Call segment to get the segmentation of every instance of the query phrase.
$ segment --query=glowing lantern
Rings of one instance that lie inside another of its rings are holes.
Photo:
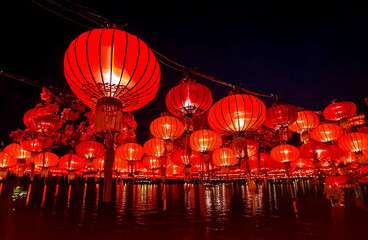
[[[87,160],[87,166],[90,167],[92,166],[92,162],[95,158],[99,158],[103,156],[105,152],[105,148],[104,148],[103,144],[100,143],[95,141],[86,141],[79,143],[76,147],[76,154],[83,158]]]
[[[152,170],[156,170],[160,168],[161,166],[161,162],[159,158],[157,157],[151,156],[147,156],[142,159],[142,164],[148,169]]]
[[[141,160],[142,156],[143,158],[144,151],[143,147],[137,143],[136,143],[130,142],[132,143],[126,143],[116,149],[116,154],[124,160],[129,161],[136,161]]]
[[[235,94],[224,98],[215,103],[211,108],[208,113],[208,123],[211,128],[221,134],[231,134],[248,131],[256,130],[262,125],[265,120],[266,114],[266,108],[263,102],[256,97],[251,95],[241,94]]]
[[[315,141],[309,141],[308,143],[304,144],[300,147],[300,154],[302,158],[303,158],[317,162],[321,160],[327,160],[329,156],[329,150],[327,145],[323,143]]]
[[[231,146],[235,156],[240,159],[248,158],[249,157],[257,153],[259,148],[259,143],[253,140],[244,138],[245,137],[236,137],[232,142]]]
[[[366,149],[368,148],[368,134],[366,133],[354,132],[343,135],[338,141],[339,146],[343,151],[354,152],[356,156],[357,160],[357,162],[361,164],[365,164],[367,161],[362,152]]]
[[[166,105],[169,112],[175,116],[182,117],[184,118],[185,126],[186,129],[192,129],[192,117],[203,113],[207,111],[211,107],[212,103],[212,95],[210,90],[205,86],[196,82],[195,80],[189,78],[185,78],[176,86],[169,91],[166,96]]]
[[[273,160],[283,163],[289,163],[293,161],[298,159],[300,153],[298,149],[298,148],[288,144],[283,144],[275,147],[271,150],[270,155]]]
[[[292,169],[297,170],[304,169],[308,169],[313,167],[312,162],[308,160],[302,158],[298,158],[298,159],[292,162],[291,161],[291,165]]]
[[[266,118],[264,124],[267,127],[278,131],[280,140],[282,142],[286,142],[288,139],[288,132],[287,127],[294,123],[297,119],[298,114],[297,113],[296,108],[290,105],[282,104],[274,104],[274,105],[267,109],[266,112]]]
[[[49,139],[45,139],[41,140],[39,138],[35,138],[35,139],[26,140],[22,141],[21,145],[25,151],[26,150],[29,151],[33,153],[39,153],[45,151],[45,149],[50,148],[52,145],[51,141]]]
[[[5,151],[1,151],[3,152],[0,152],[0,179],[7,177],[8,169],[13,167],[16,166],[18,160],[12,157],[7,153]]]
[[[166,171],[167,176],[182,176],[183,174],[184,168],[185,167],[181,165],[177,165],[173,163],[172,163],[167,166]]]
[[[256,172],[260,171],[260,172],[264,171],[268,171],[282,167],[278,162],[274,161],[268,153],[264,153],[260,152],[262,153],[251,155],[248,160],[249,169],[252,171],[256,171]]]
[[[49,168],[57,165],[59,161],[59,157],[55,154],[50,152],[44,152],[36,155],[34,162],[36,168],[41,168],[41,176],[43,177],[47,177],[49,173]]]
[[[222,140],[221,136],[217,133],[211,130],[207,129],[203,129],[193,132],[190,136],[190,146],[192,150],[199,152],[204,156],[204,160],[208,159],[207,158],[208,153],[213,151],[219,148],[222,144]]]
[[[343,129],[338,125],[329,123],[323,123],[325,124],[321,124],[310,132],[309,134],[312,139],[321,142],[331,142],[335,141],[341,137],[344,133]]]
[[[213,152],[212,159],[213,157],[213,164],[216,166],[221,167],[228,168],[237,164],[238,162],[238,160],[233,152],[234,151],[230,148],[226,147],[221,147]]]
[[[31,153],[30,152],[23,149],[22,146],[16,143],[12,143],[5,147],[4,151],[10,155],[12,157],[19,160],[17,161],[24,164],[25,160],[30,158],[31,157]]]
[[[83,103],[96,111],[96,121],[95,125],[97,129],[105,130],[112,129],[121,130],[122,111],[129,112],[141,108],[152,100],[155,96],[159,87],[160,79],[160,67],[154,55],[150,49],[145,43],[135,36],[123,31],[116,29],[95,29],[83,33],[72,42],[66,51],[64,59],[64,74],[69,85],[72,90]]]
[[[59,167],[60,167],[69,171],[75,171],[84,168],[86,161],[85,159],[80,157],[76,154],[67,154],[63,156],[62,156],[59,161]]]
[[[338,186],[346,183],[347,181],[348,180],[346,176],[329,176],[325,179],[325,183],[328,185],[333,186]]]
[[[331,144],[327,145],[329,153],[330,159],[331,161],[335,161],[339,162],[341,160],[345,153],[337,144],[337,143],[335,144]]]
[[[180,165],[180,164],[186,166],[194,165],[200,162],[200,155],[198,152],[192,151],[187,151],[187,149],[181,149],[183,150],[179,150],[173,153],[172,158],[172,160],[175,164]],[[191,153],[188,153],[189,152]]]
[[[144,146],[143,146],[145,154],[149,156],[162,157],[165,155],[165,145],[163,139],[153,138],[145,142]]]
[[[309,131],[315,128],[319,125],[319,119],[316,113],[315,112],[306,110],[308,111],[299,111],[298,114],[297,120],[288,127],[288,129],[292,131],[300,134],[301,140],[302,142],[306,143],[309,139],[308,131]]]
[[[105,160],[104,162],[104,157],[101,157],[93,159],[93,165],[92,163],[93,168],[97,170],[98,171],[102,171],[104,170],[104,166]]]
[[[356,112],[356,106],[353,102],[343,101],[335,101],[328,105],[323,112],[324,118],[325,116],[326,120],[333,121],[339,121],[345,118],[347,118],[353,116]]]
[[[127,161],[122,158],[115,152],[115,158],[113,168],[114,171],[119,172],[128,172],[128,161]]]
[[[50,112],[49,108],[48,108],[44,106],[38,106],[29,110],[24,114],[23,121],[26,127],[32,130],[39,132],[40,134],[44,134],[55,131],[60,127],[59,118],[55,113],[56,112]]]

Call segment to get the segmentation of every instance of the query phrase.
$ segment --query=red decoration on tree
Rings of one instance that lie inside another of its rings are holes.
[[[248,131],[252,131],[258,129],[262,125],[265,120],[266,114],[266,108],[263,102],[256,97],[251,95],[241,94],[235,94],[224,98],[215,103],[211,108],[208,113],[208,123],[211,128],[221,134],[231,134]]]
[[[155,96],[159,87],[160,79],[160,67],[154,55],[150,49],[145,43],[135,36],[123,31],[116,29],[93,29],[82,34],[71,43],[66,51],[64,59],[64,73],[68,83],[72,90],[83,103],[96,111],[96,128],[101,130],[110,129],[121,130],[122,111],[129,112],[141,108],[152,100]]]

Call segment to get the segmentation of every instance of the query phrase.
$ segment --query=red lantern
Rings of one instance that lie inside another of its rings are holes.
[[[53,145],[52,144],[51,140],[47,139],[42,139],[36,138],[34,139],[26,140],[22,141],[21,146],[22,146],[24,150],[29,151],[33,153],[39,153],[45,151],[45,149],[49,148]]]
[[[10,155],[10,156],[19,160],[21,160],[21,162],[23,162],[31,157],[31,153],[30,152],[23,149],[22,146],[16,143],[12,143],[5,147],[4,151]]]
[[[280,168],[284,167],[278,163],[271,158],[270,154],[266,153],[258,153],[260,154],[255,154],[249,157],[248,161],[249,169],[252,171],[268,171],[279,168]]]
[[[333,186],[337,186],[345,184],[347,181],[348,180],[346,176],[329,176],[325,179],[325,183],[328,185]]]
[[[344,151],[350,152],[354,152],[356,156],[356,159],[359,164],[364,164],[367,162],[367,158],[364,156],[363,151],[367,149],[368,149],[368,134],[366,133],[354,132],[343,135],[338,141],[338,144],[340,148]]]
[[[333,161],[337,161],[339,162],[342,158],[343,157],[345,152],[336,144],[331,144],[326,146],[328,146],[329,156],[330,154],[330,159]]]
[[[114,171],[121,172],[128,172],[128,161],[127,161],[122,158],[115,152],[115,158],[113,168]]]
[[[296,170],[305,169],[309,169],[313,168],[312,162],[302,158],[298,158],[298,159],[292,162],[291,161],[291,165],[292,169]]]
[[[298,149],[298,148],[288,144],[282,144],[280,145],[275,147],[271,150],[270,155],[273,160],[283,163],[289,163],[298,159],[300,153]]]
[[[137,143],[126,143],[116,149],[116,154],[124,160],[129,161],[139,161],[143,157],[144,151],[143,147]]]
[[[321,142],[331,142],[335,141],[341,137],[344,133],[343,129],[338,125],[329,123],[323,123],[325,124],[321,124],[310,132],[309,134],[312,139]]]
[[[178,119],[174,117],[170,116],[166,114],[163,114],[162,116],[154,120],[150,125],[150,131],[152,135],[156,138],[159,138],[165,140],[173,140],[179,138],[184,132],[184,127],[181,121]]]
[[[291,106],[292,105],[280,104],[276,104],[267,109],[266,114],[266,118],[264,124],[266,126],[273,129],[277,130],[281,129],[286,128],[297,120],[298,115],[295,107]]]
[[[34,162],[36,167],[45,168],[49,168],[57,165],[59,161],[59,157],[55,154],[50,152],[42,152],[44,153],[39,153],[35,158]]]
[[[166,96],[166,105],[171,114],[180,117],[190,117],[202,114],[208,110],[212,104],[212,95],[210,90],[205,86],[196,82],[194,79],[185,78],[176,86],[169,91]]]
[[[104,171],[104,159],[105,161],[104,157],[101,157],[93,159],[93,165],[92,163],[93,168],[97,170],[98,171]]]
[[[315,112],[306,110],[308,111],[299,111],[298,114],[297,120],[288,127],[288,129],[294,132],[299,133],[301,138],[302,142],[306,143],[309,139],[308,131],[309,131],[315,128],[319,125],[319,119],[316,113]]]
[[[161,157],[165,155],[165,145],[163,139],[153,138],[145,142],[144,146],[143,146],[145,154],[149,156]]]
[[[192,151],[188,151],[191,153],[188,153],[187,149],[183,149],[175,152],[172,156],[172,160],[175,164],[180,165],[180,164],[186,166],[190,165],[194,165],[200,162],[200,155],[198,152]]]
[[[60,127],[59,118],[60,117],[56,116],[55,112],[50,112],[49,108],[45,106],[38,106],[29,110],[24,114],[23,121],[26,127],[32,130],[39,132],[40,134],[44,134],[55,131]]]
[[[156,170],[160,168],[161,164],[161,162],[159,158],[157,157],[151,156],[147,156],[142,159],[142,164],[148,169],[152,170]]]
[[[191,149],[196,151],[199,152],[204,153],[216,150],[218,148],[222,145],[222,140],[221,136],[217,133],[211,130],[207,129],[203,129],[195,131],[191,134],[190,139],[190,145]]]
[[[76,154],[67,154],[63,156],[62,156],[59,161],[59,165],[60,167],[69,171],[75,171],[84,168],[86,161],[85,159],[80,157]]]
[[[155,96],[159,87],[160,79],[160,67],[154,55],[150,49],[145,43],[135,36],[123,31],[116,29],[93,29],[82,34],[71,43],[66,51],[64,59],[64,73],[69,85],[72,90],[82,102],[91,108],[96,110],[96,124],[98,129],[108,129],[113,128],[120,131],[121,123],[122,111],[129,112],[141,108],[152,100]]]
[[[332,102],[328,107],[327,106],[323,112],[323,114],[326,119],[326,120],[333,121],[339,121],[345,118],[347,118],[353,116],[356,112],[356,105],[352,102],[345,101],[341,101],[339,102]]]
[[[301,157],[309,160],[316,161],[327,160],[329,156],[329,150],[327,145],[323,143],[315,141],[309,141],[308,143],[304,144],[300,147],[300,155]]]
[[[243,137],[235,137],[232,142],[231,146],[235,156],[241,159],[252,156],[258,152],[259,146],[258,142],[255,141],[250,139],[247,139]]]
[[[211,128],[216,131],[222,134],[231,134],[248,131],[256,130],[262,125],[265,120],[266,112],[266,108],[263,102],[256,97],[251,95],[241,94],[235,94],[224,98],[217,102],[213,105],[208,113],[208,123]]]
[[[213,157],[213,163],[215,166],[222,167],[230,167],[238,163],[238,160],[234,154],[232,149],[227,147],[221,147],[213,152],[212,159]]]
[[[12,157],[7,153],[5,151],[1,151],[3,152],[0,152],[0,180],[6,177],[8,173],[8,169],[13,167],[17,165],[17,159],[16,159]]]
[[[167,176],[183,176],[184,166],[180,165],[177,165],[173,163],[169,164],[166,168],[166,172]]]
[[[105,152],[105,148],[104,148],[103,144],[100,143],[95,141],[86,141],[79,143],[76,147],[76,154],[83,158],[84,158],[88,161],[92,161],[93,159],[98,158],[103,156]]]

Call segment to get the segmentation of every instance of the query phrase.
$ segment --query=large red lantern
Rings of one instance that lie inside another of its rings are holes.
[[[299,133],[301,138],[302,142],[306,143],[309,139],[308,131],[309,131],[315,128],[319,125],[319,118],[317,114],[312,111],[307,110],[305,111],[299,111],[298,114],[297,120],[288,127],[288,129],[294,132]]]
[[[30,129],[38,132],[41,134],[46,134],[50,132],[56,131],[60,126],[60,122],[59,117],[54,113],[56,112],[50,112],[49,108],[45,106],[36,106],[36,107],[29,110],[24,114],[23,121],[26,127]]]
[[[66,51],[64,59],[64,73],[68,83],[72,90],[82,102],[91,108],[96,110],[96,124],[98,129],[113,129],[120,130],[121,124],[122,111],[129,112],[141,108],[152,100],[155,96],[158,90],[160,81],[160,67],[152,51],[145,43],[135,36],[123,31],[116,29],[95,29],[83,33],[72,42]]]
[[[264,124],[264,125],[270,128],[277,130],[281,129],[286,128],[290,125],[296,121],[298,115],[297,114],[296,108],[290,105],[282,104],[275,104],[266,110],[266,118]]]
[[[222,134],[231,134],[255,130],[261,126],[265,120],[266,114],[266,108],[263,102],[256,97],[251,95],[241,94],[235,94],[224,98],[215,103],[211,108],[208,113],[208,123],[211,128],[216,131]]]
[[[116,149],[116,154],[124,160],[129,161],[140,161],[144,154],[144,150],[142,146],[137,143],[129,142],[131,143],[126,143]]]
[[[105,152],[105,148],[104,148],[103,144],[100,143],[95,141],[86,141],[79,143],[76,147],[76,154],[83,158],[84,158],[87,160],[87,164],[90,168],[93,160],[93,159],[98,158],[103,156]]]
[[[213,157],[213,163],[215,166],[228,168],[238,163],[238,160],[233,152],[234,151],[230,148],[226,147],[221,147],[213,152],[212,159]]]
[[[59,167],[60,167],[69,171],[75,171],[84,168],[86,161],[85,159],[80,157],[76,154],[66,154],[59,159]]]
[[[336,101],[327,106],[323,112],[323,114],[326,119],[326,120],[333,121],[339,121],[345,118],[347,118],[353,116],[356,112],[356,106],[353,102],[343,101]]]
[[[283,166],[281,164],[275,161],[271,158],[270,154],[260,152],[262,153],[256,154],[255,154],[249,157],[248,162],[249,169],[252,171],[257,171],[255,172],[261,171],[259,172],[265,171],[269,171],[275,169],[280,168]]]
[[[270,153],[271,158],[276,161],[283,163],[289,163],[293,161],[298,159],[300,153],[298,149],[298,148],[288,144],[282,144],[273,148]]]
[[[357,160],[358,163],[365,164],[367,161],[362,152],[368,148],[368,134],[366,133],[357,132],[353,132],[344,135],[338,140],[338,144],[340,148],[344,151],[353,152],[355,153]]]
[[[165,155],[165,147],[164,140],[156,138],[152,138],[145,142],[143,146],[144,150],[144,153],[149,156],[162,157]]]
[[[1,151],[3,152],[0,152],[0,180],[6,177],[8,172],[8,169],[13,167],[16,166],[18,160],[12,157],[7,153],[5,151]]]
[[[34,162],[36,167],[39,167],[45,169],[52,167],[57,165],[59,161],[59,157],[55,154],[51,152],[42,152],[44,153],[39,153],[35,158]]]
[[[321,142],[331,142],[335,141],[341,137],[344,133],[343,129],[338,125],[330,123],[323,123],[325,124],[321,124],[310,132],[309,134],[312,139]]]
[[[12,143],[5,147],[4,151],[10,155],[12,157],[16,159],[21,162],[25,162],[25,160],[30,158],[31,156],[31,152],[24,150],[21,145],[16,143]]]
[[[329,157],[329,150],[328,146],[324,143],[315,141],[309,141],[308,143],[304,144],[300,147],[300,156],[303,158],[313,161],[317,162],[323,160],[327,160]]]
[[[33,153],[39,153],[44,151],[52,146],[52,142],[50,139],[44,138],[46,139],[34,138],[36,139],[31,139],[22,141],[21,145],[25,151],[26,150],[29,151]]]

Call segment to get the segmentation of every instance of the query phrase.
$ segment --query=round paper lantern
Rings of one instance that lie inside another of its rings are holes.
[[[152,121],[150,125],[150,131],[152,135],[156,138],[159,138],[165,140],[173,140],[179,138],[184,132],[184,127],[181,121],[178,119],[174,117],[164,114],[162,116]]]
[[[104,171],[104,160],[105,158],[104,157],[101,157],[93,159],[93,163],[92,164],[93,168],[97,170],[98,171]]]
[[[165,145],[163,139],[153,138],[145,142],[144,147],[143,145],[144,151],[144,153],[149,156],[161,157],[165,155]]]
[[[323,114],[326,120],[333,121],[339,121],[343,119],[343,118],[347,118],[352,116],[355,115],[356,111],[356,106],[353,102],[345,101],[336,101],[338,102],[333,102],[329,105],[327,106],[323,112]]]
[[[0,169],[7,169],[13,167],[17,164],[17,159],[16,159],[12,157],[7,153],[5,151],[1,151],[3,152],[0,152]]]
[[[60,127],[59,121],[59,117],[57,116],[56,116],[55,112],[50,112],[49,108],[45,106],[38,106],[29,110],[24,114],[23,121],[26,127],[32,130],[39,132],[40,134],[44,134],[55,131]]]
[[[226,147],[221,147],[213,152],[212,159],[213,157],[213,163],[215,166],[222,167],[230,167],[238,163],[238,160],[233,152],[234,151],[230,148]]]
[[[68,171],[67,170],[60,167],[50,167],[49,172],[54,176],[60,176],[66,174],[68,174]]]
[[[75,171],[84,168],[86,161],[85,159],[80,157],[76,154],[66,154],[59,159],[59,167],[60,167],[69,171]]]
[[[309,134],[312,139],[321,142],[331,142],[335,141],[341,137],[344,133],[343,129],[338,125],[329,123],[323,123],[325,124],[321,124],[310,132]]]
[[[117,172],[128,172],[128,161],[127,161],[122,158],[115,152],[115,157],[113,166],[113,170]]]
[[[243,137],[235,137],[232,142],[231,147],[234,153],[235,157],[242,159],[249,157],[257,153],[259,148],[259,146],[258,142],[255,141],[250,139],[247,139]]]
[[[177,165],[173,163],[169,164],[166,168],[166,174],[168,177],[173,176],[183,176],[184,166],[180,165]]]
[[[284,167],[279,163],[275,161],[271,158],[270,154],[266,153],[258,153],[260,154],[255,154],[249,157],[248,161],[249,169],[252,171],[268,171],[279,168],[280,168]]]
[[[346,152],[343,151],[337,144],[337,143],[335,144],[331,144],[327,145],[329,153],[330,159],[333,161],[340,161]]]
[[[324,143],[319,142],[315,141],[310,141],[307,143],[303,144],[300,148],[300,156],[303,158],[314,161],[327,160],[329,157],[329,151],[328,146]]]
[[[142,163],[146,168],[151,170],[155,170],[160,168],[161,164],[160,158],[152,156],[147,156],[142,159]]]
[[[251,95],[241,94],[235,94],[224,98],[215,103],[211,108],[208,113],[208,118],[207,118],[209,126],[214,130],[222,134],[232,134],[240,132],[250,131],[258,129],[262,125],[265,120],[266,114],[266,108],[263,102],[256,97]]]
[[[347,181],[348,180],[346,176],[329,176],[325,179],[325,183],[328,185],[333,186],[338,186],[346,183]]]
[[[204,85],[198,83],[193,79],[185,78],[176,86],[169,91],[166,96],[166,105],[169,112],[175,116],[182,117],[190,117],[194,116],[199,115],[205,112],[211,107],[212,103],[212,95],[210,90]]]
[[[55,154],[51,152],[38,153],[34,160],[35,166],[42,168],[49,168],[57,165],[59,161],[59,157]]]
[[[12,157],[19,160],[24,161],[27,159],[28,159],[31,157],[31,153],[30,152],[23,149],[21,145],[16,143],[12,143],[12,144],[7,145],[4,150],[7,153]]]
[[[93,30],[85,32],[71,42],[64,56],[64,75],[71,89],[81,101],[92,109],[96,109],[96,119],[99,114],[101,118],[110,119],[110,127],[121,120],[122,115],[122,111],[129,112],[141,108],[152,100],[155,96],[158,90],[160,81],[160,67],[151,49],[141,40],[135,36],[123,31],[116,29],[93,29]],[[117,129],[122,127],[116,124]]]
[[[200,162],[200,155],[198,152],[192,151],[187,151],[187,149],[181,149],[183,150],[179,150],[173,153],[172,158],[172,160],[175,164],[180,165],[180,164],[185,166],[194,165],[199,162]]]
[[[309,169],[313,168],[312,162],[308,160],[302,158],[298,158],[298,159],[292,162],[291,161],[291,165],[292,169],[296,170],[303,169]]]
[[[298,148],[288,144],[282,144],[273,148],[270,153],[271,158],[276,161],[283,163],[289,163],[293,161],[298,159],[300,153],[298,149]]]
[[[354,133],[349,133],[344,135],[338,140],[338,144],[341,149],[345,151],[352,152],[361,152],[368,148],[368,135],[367,133],[353,132]]]
[[[124,160],[129,161],[136,161],[141,160],[144,154],[144,150],[142,146],[137,143],[130,142],[132,143],[126,143],[116,149],[116,154]]]
[[[298,115],[295,107],[291,106],[292,105],[280,104],[275,104],[266,110],[266,118],[264,124],[265,126],[276,130],[286,128],[297,120]]]
[[[95,141],[86,141],[79,143],[76,147],[76,154],[83,158],[84,158],[88,161],[92,161],[93,159],[98,158],[103,156],[105,152],[105,148],[104,148],[103,144],[100,143]]]
[[[222,144],[222,140],[221,136],[217,133],[211,130],[207,129],[202,129],[194,132],[190,135],[190,147],[195,151],[203,153],[213,151],[220,147]]]
[[[313,129],[317,127],[319,123],[319,119],[316,113],[315,112],[306,110],[308,111],[299,111],[298,114],[297,120],[288,127],[291,131],[298,133],[302,133]]]
[[[31,139],[22,141],[21,145],[24,150],[29,151],[33,153],[39,153],[45,151],[45,149],[50,148],[52,145],[52,143],[50,139],[44,139],[34,138],[36,139]]]

